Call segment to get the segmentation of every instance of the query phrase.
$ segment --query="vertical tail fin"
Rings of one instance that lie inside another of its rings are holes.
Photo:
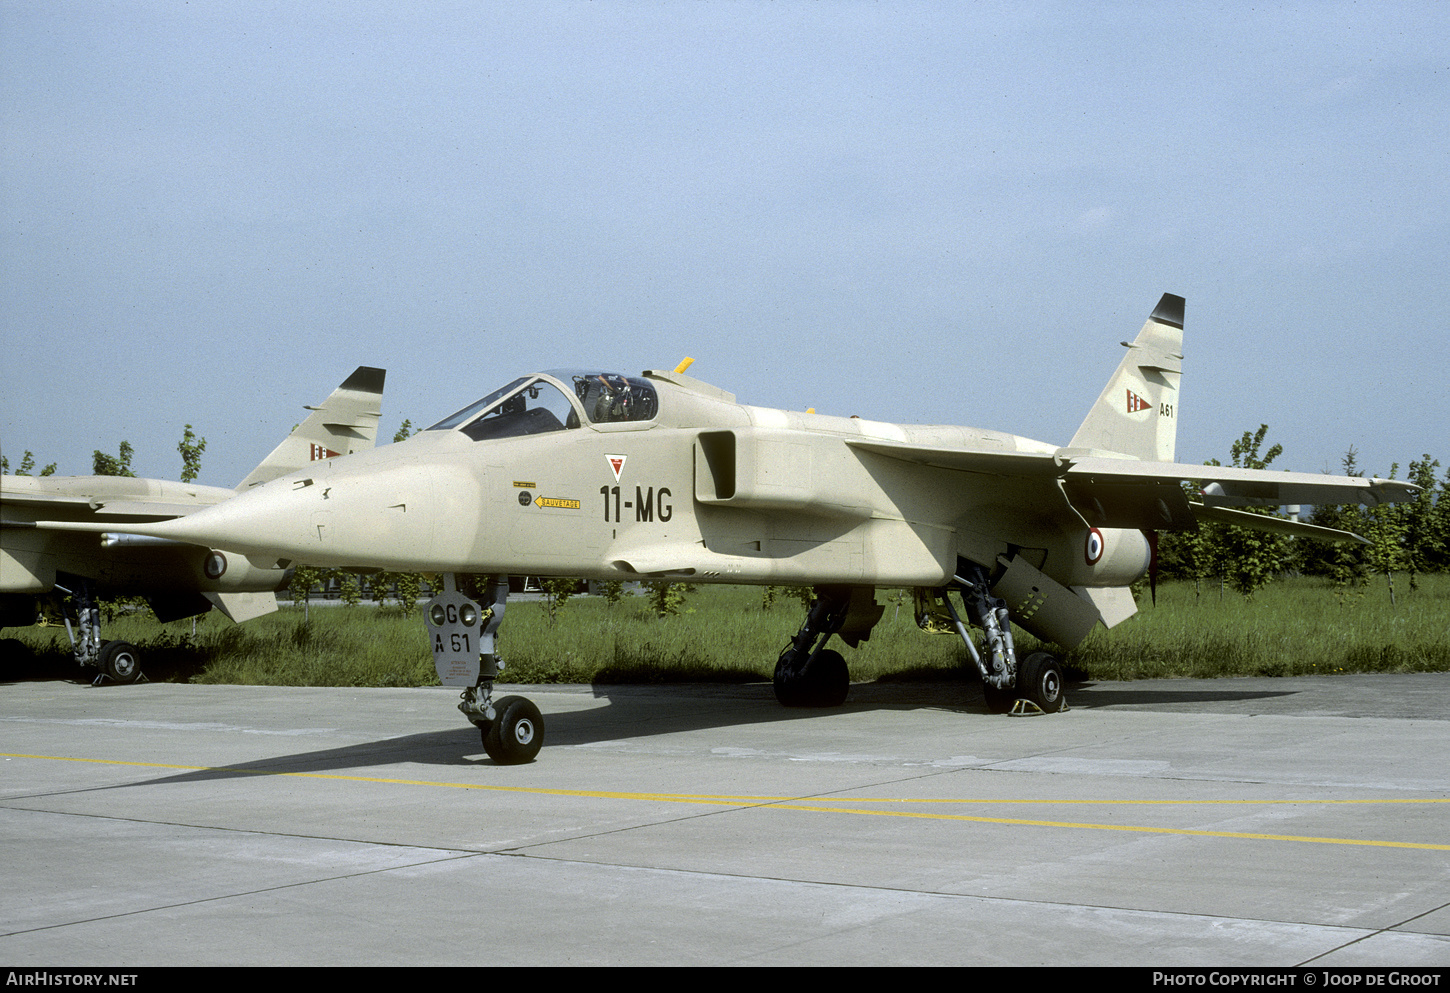
[[[1117,453],[1141,460],[1172,462],[1175,455],[1179,384],[1182,371],[1182,341],[1185,298],[1165,293],[1133,343],[1124,343],[1129,350],[1069,444],[1071,449],[1090,449]]]
[[[311,462],[373,448],[376,439],[386,370],[364,366],[356,369],[320,406],[306,408],[313,412],[285,438],[236,488],[239,492],[303,468]]]

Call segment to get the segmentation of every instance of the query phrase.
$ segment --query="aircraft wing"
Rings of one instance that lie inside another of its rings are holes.
[[[913,463],[959,471],[997,475],[1051,478],[1062,474],[1063,465],[1053,453],[1034,452],[978,450],[959,448],[936,448],[882,440],[847,438],[846,443],[849,447]]]
[[[188,503],[115,500],[101,501],[81,499],[42,502],[34,500],[33,505],[38,508],[53,509],[58,505],[77,511],[83,510],[116,523],[122,523],[117,518],[145,520],[166,519],[185,516],[205,506],[211,505],[213,501]],[[6,505],[15,506],[33,502],[26,500],[16,500],[5,494]]]
[[[917,464],[956,471],[1059,482],[1072,507],[1092,526],[1154,530],[1193,529],[1201,517],[1247,526],[1335,540],[1363,540],[1351,534],[1258,515],[1228,511],[1229,507],[1276,507],[1284,505],[1358,503],[1370,506],[1412,499],[1419,488],[1397,480],[1145,461],[1080,454],[1061,449],[1051,453],[928,447],[882,440],[851,439],[846,442],[853,448]],[[1190,503],[1182,483],[1192,483],[1202,488],[1202,503]]]
[[[128,477],[6,477],[0,477],[0,499],[7,511],[36,515],[48,515],[60,512],[81,518],[169,518],[187,515],[202,507],[218,503],[234,495],[233,491],[217,487]]]
[[[1202,485],[1205,506],[1254,506],[1273,507],[1295,504],[1316,504],[1359,503],[1372,506],[1412,499],[1419,490],[1414,485],[1398,480],[1201,465],[1149,462],[1096,457],[1073,459],[1065,475],[1069,479],[1098,480],[1148,485],[1166,482],[1196,482]]]

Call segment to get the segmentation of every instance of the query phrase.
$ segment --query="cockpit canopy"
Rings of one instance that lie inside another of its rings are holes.
[[[514,437],[578,428],[582,423],[599,424],[652,421],[658,413],[658,396],[653,386],[642,377],[627,377],[616,373],[584,370],[551,370],[544,373],[521,377],[435,424],[426,430],[460,430],[474,440]]]

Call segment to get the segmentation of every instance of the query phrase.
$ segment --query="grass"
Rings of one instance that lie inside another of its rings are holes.
[[[1081,647],[1060,654],[1071,677],[1095,680],[1246,675],[1275,676],[1353,672],[1450,671],[1450,575],[1423,576],[1416,592],[1400,577],[1396,584],[1398,604],[1392,607],[1382,580],[1362,593],[1341,596],[1321,579],[1282,579],[1248,601],[1213,584],[1170,583],[1160,586],[1156,607],[1144,601],[1137,616],[1112,631],[1097,629]],[[551,625],[540,602],[510,602],[500,644],[508,683],[628,683],[769,680],[775,659],[804,617],[794,600],[782,600],[763,611],[759,587],[706,587],[689,596],[682,615],[660,619],[638,597],[612,607],[600,598],[571,598]],[[198,620],[162,625],[146,617],[122,617],[105,626],[106,637],[131,641],[141,650],[144,672],[153,681],[270,685],[411,686],[437,683],[420,611],[406,614],[397,608],[335,606],[304,613],[292,607],[236,627],[213,613]],[[909,599],[899,607],[888,601],[882,620],[859,650],[843,649],[855,681],[964,679],[964,649],[955,636],[926,636],[916,628]],[[43,672],[76,672],[63,628],[25,628],[5,632],[26,645],[27,666]],[[1017,630],[1019,652],[1037,649],[1036,640]]]
[[[1397,604],[1392,606],[1382,580],[1358,593],[1339,594],[1324,580],[1303,577],[1282,580],[1259,592],[1251,602],[1206,582],[1200,591],[1191,583],[1170,583],[1159,588],[1158,605],[1141,604],[1138,616],[1110,632],[1098,628],[1081,647],[1063,654],[1065,663],[1081,677],[1100,680],[1173,677],[1278,676],[1364,672],[1450,671],[1450,575],[1421,576],[1419,589],[1410,593],[1403,576],[1396,583]]]

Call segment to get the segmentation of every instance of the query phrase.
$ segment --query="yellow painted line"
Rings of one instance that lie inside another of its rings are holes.
[[[1442,851],[1450,851],[1450,844],[1442,844],[1276,834],[999,817],[917,811],[870,809],[847,805],[865,803],[892,804],[1025,805],[1176,806],[1235,805],[1239,806],[1308,805],[1424,804],[1450,803],[1450,798],[1319,799],[1285,800],[1087,800],[944,798],[841,798],[837,803],[820,797],[802,797],[634,792],[511,786],[304,772],[287,772],[0,752],[0,757],[75,762],[130,767],[434,787],[509,793],[710,805],[745,806],[798,811],[995,824],[1253,840],[1264,840]]]
[[[1161,827],[1072,822],[925,813],[906,811],[888,811],[834,807],[818,807],[792,804],[781,809],[814,810],[822,812],[937,819],[1022,826],[1033,826],[1159,834],[1262,840],[1290,841],[1312,843],[1450,851],[1450,844],[1440,844],[1240,832],[1229,832],[1200,829],[1185,829]]]

